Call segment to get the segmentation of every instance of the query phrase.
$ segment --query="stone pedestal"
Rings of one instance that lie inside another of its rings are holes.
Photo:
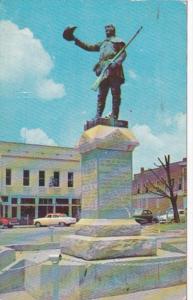
[[[81,154],[81,169],[82,191],[82,209],[81,218],[90,219],[128,219],[128,212],[131,201],[132,166],[132,151],[138,144],[138,143],[131,131],[127,128],[122,128],[99,125],[84,132],[81,137],[78,146],[78,148]]]
[[[129,212],[131,204],[132,161],[132,152],[138,143],[131,131],[127,128],[122,128],[98,125],[85,131],[82,135],[79,142],[78,146],[81,156],[82,203],[81,220],[75,225],[75,235],[64,237],[61,246],[62,253],[89,260],[105,259],[126,257],[139,256],[156,255],[156,243],[154,239],[148,239],[140,236],[141,232],[141,226],[133,220],[129,219]]]

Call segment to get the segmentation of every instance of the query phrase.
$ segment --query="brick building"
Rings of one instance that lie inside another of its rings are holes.
[[[152,210],[156,214],[165,213],[166,209],[171,207],[171,201],[167,198],[162,198],[154,194],[149,193],[150,187],[148,183],[150,181],[157,186],[159,180],[154,176],[150,170],[145,170],[142,167],[140,173],[134,175],[134,179],[132,183],[132,206],[135,208],[143,208]],[[177,202],[178,208],[187,208],[187,176],[186,178],[187,171],[187,161],[185,157],[182,161],[171,163],[171,176],[174,181],[174,189],[176,193],[177,191],[178,198]],[[162,167],[152,169],[160,177],[165,177],[165,173]]]
[[[32,145],[20,143],[0,142],[0,215],[7,217],[16,217],[25,223],[26,219],[30,223],[33,218],[42,217],[50,212],[57,213],[61,212],[66,213],[70,216],[78,216],[80,209],[81,190],[80,187],[80,155],[72,148],[58,147],[52,146]]]

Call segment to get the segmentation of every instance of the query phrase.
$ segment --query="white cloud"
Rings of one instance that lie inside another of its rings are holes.
[[[45,100],[52,100],[53,98],[58,99],[56,98],[60,98],[64,96],[64,86],[61,84],[56,83],[51,79],[47,79],[49,80],[44,80],[40,81],[40,82],[37,87],[37,93],[39,97]]]
[[[48,137],[48,136],[42,129],[38,128],[30,129],[26,128],[22,128],[20,131],[20,134],[22,138],[25,142],[25,143],[32,144],[46,145],[53,146],[57,146],[57,145],[54,140]]]
[[[157,163],[157,157],[163,158],[165,154],[171,154],[171,161],[175,161],[183,159],[186,155],[186,114],[179,113],[172,117],[171,118],[171,122],[173,130],[169,131],[167,126],[167,131],[163,131],[156,135],[153,131],[149,126],[145,125],[136,124],[132,129],[134,133],[140,144],[134,151],[134,173],[139,172],[141,166],[147,169],[154,166],[153,163]],[[163,124],[163,130],[165,128]]]
[[[134,70],[130,69],[128,72],[130,78],[135,80],[139,77],[138,76]]]
[[[186,114],[181,113],[177,113],[177,114],[173,116],[168,113],[169,112],[165,112],[161,114],[159,121],[161,121],[163,124],[164,125],[168,127],[177,126],[178,129],[183,131],[186,126]]]
[[[180,113],[179,113],[175,116],[174,117],[174,122],[176,123],[177,127],[180,132],[185,133],[187,125],[187,121],[186,114]]]
[[[0,55],[0,81],[3,87],[10,91],[26,90],[32,93],[33,96],[37,97],[37,96],[45,100],[49,100],[63,97],[65,93],[63,84],[55,83],[50,77],[51,70],[53,69],[54,65],[53,61],[50,56],[41,43],[41,41],[35,38],[31,30],[27,28],[21,29],[15,24],[10,21],[0,21],[0,38],[1,42]]]

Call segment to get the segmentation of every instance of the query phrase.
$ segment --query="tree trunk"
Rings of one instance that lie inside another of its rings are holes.
[[[174,196],[173,197],[171,200],[173,210],[174,216],[174,222],[179,223],[180,223],[180,219],[177,207],[177,196],[178,195]]]

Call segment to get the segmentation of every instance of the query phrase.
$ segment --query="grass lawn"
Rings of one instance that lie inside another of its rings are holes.
[[[172,224],[157,224],[155,225],[159,226],[160,232],[165,232],[173,230],[182,230],[187,228],[187,224],[185,223],[174,223]]]

